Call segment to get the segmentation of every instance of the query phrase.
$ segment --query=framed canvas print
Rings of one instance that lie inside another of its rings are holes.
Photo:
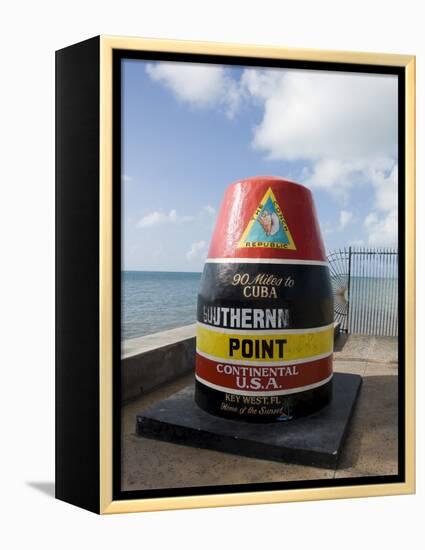
[[[411,55],[358,53],[100,36],[56,52],[56,498],[98,513],[108,513],[412,493],[415,485],[414,433],[414,298],[415,59]]]

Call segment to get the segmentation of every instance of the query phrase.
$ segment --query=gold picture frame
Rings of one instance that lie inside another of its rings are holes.
[[[103,514],[270,503],[407,494],[415,492],[415,57],[408,55],[333,51],[202,42],[99,36],[93,46],[98,53],[99,81],[98,93],[99,107],[98,129],[99,127],[98,246],[98,361],[97,365],[99,408],[98,413],[99,439],[96,443],[98,450],[98,508],[94,505],[89,506],[68,494],[66,487],[56,493],[58,497]],[[404,361],[405,369],[404,397],[405,407],[405,481],[397,483],[350,485],[348,480],[344,486],[246,492],[200,495],[118,500],[113,499],[113,352],[112,348],[113,332],[113,179],[113,55],[116,50],[221,56],[228,57],[283,60],[398,67],[405,74],[405,164],[404,168],[405,186],[405,271],[404,275],[405,321],[404,329],[405,353]],[[63,445],[57,453],[62,457],[67,449]],[[59,430],[65,428],[59,416]],[[63,475],[60,465],[57,470],[59,477]],[[58,374],[59,384],[62,371],[59,366]],[[64,482],[59,482],[60,488],[68,485]],[[73,471],[73,480],[77,474]]]

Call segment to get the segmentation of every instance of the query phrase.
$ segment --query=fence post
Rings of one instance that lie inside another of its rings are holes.
[[[351,332],[350,331],[350,294],[351,274],[351,246],[349,247],[348,264],[348,274],[347,295],[347,302],[348,300],[347,309],[347,333]]]

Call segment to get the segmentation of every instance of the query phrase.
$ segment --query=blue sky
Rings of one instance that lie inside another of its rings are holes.
[[[327,251],[346,246],[394,246],[397,238],[397,80],[392,76],[289,70],[254,69],[235,67],[128,60],[123,62],[123,269],[170,271],[201,271],[217,213],[225,188],[235,180],[257,175],[277,175],[303,183],[312,189]]]

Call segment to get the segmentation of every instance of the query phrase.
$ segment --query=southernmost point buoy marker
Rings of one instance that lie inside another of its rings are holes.
[[[329,403],[332,396],[333,312],[333,297],[327,262],[311,192],[302,185],[276,177],[264,176],[237,181],[227,188],[218,217],[204,269],[198,298],[195,400],[198,406],[213,415],[253,422],[267,422],[292,419],[313,413]]]

